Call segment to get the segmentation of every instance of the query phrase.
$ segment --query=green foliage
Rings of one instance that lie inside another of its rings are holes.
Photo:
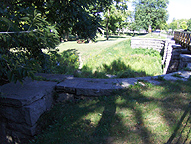
[[[83,62],[83,67],[80,74],[77,75],[80,77],[94,77],[94,75],[97,79],[99,75],[101,77],[99,78],[104,78],[106,74],[118,76],[116,77],[138,77],[158,75],[162,73],[161,64],[161,57],[159,52],[151,49],[134,49],[130,48],[130,41],[126,40],[106,48],[101,47],[100,52],[98,47],[95,55],[95,53],[88,54],[89,56]],[[83,56],[82,59],[84,59]]]
[[[142,27],[143,29],[148,30],[149,25],[151,26],[153,30],[157,29],[161,27],[161,24],[166,23],[168,17],[167,12],[167,6],[169,2],[168,0],[160,0],[156,1],[152,0],[142,0],[138,1],[136,0],[134,1],[135,9],[135,18],[136,24]]]
[[[161,81],[165,81],[165,80],[164,76],[159,76],[158,75],[157,80]]]
[[[55,51],[50,52],[50,58],[48,66],[46,70],[47,73],[62,74],[72,74],[78,69],[79,65],[78,55],[76,51],[71,49],[71,50],[64,51],[61,53],[59,53]]]
[[[101,19],[99,13],[103,11],[103,8],[108,6],[111,4],[112,0],[90,0],[92,1],[82,0],[75,1],[73,0],[50,0],[46,1],[46,6],[45,4],[44,9],[46,12],[47,20],[53,24],[56,22],[57,24],[57,29],[61,37],[66,33],[70,32],[74,35],[78,34],[79,38],[86,39],[94,39],[96,35],[97,30],[100,30],[101,26],[100,23]]]
[[[4,15],[0,19],[0,25],[1,23],[0,31],[4,33],[0,33],[0,43],[1,47],[0,56],[1,67],[0,74],[0,79],[6,81],[11,81],[16,82],[17,80],[22,82],[23,78],[28,76],[33,78],[34,71],[35,72],[46,69],[46,65],[47,59],[46,55],[42,51],[42,49],[50,50],[55,48],[58,43],[58,37],[57,32],[53,26],[49,24],[40,12],[33,7],[35,6],[27,7],[23,4],[17,4],[17,1],[12,1],[9,3],[4,3],[0,2],[1,6],[0,9],[0,13]]]
[[[99,23],[101,19],[100,18],[99,12],[103,11],[103,8],[110,5],[112,1],[110,0],[91,0],[93,1],[82,0],[78,1],[64,0],[59,1],[55,0],[42,0],[40,1],[36,0],[32,1],[16,0],[11,1],[0,1],[0,13],[3,17],[0,17],[0,32],[5,32],[2,34],[0,34],[0,39],[1,49],[0,54],[1,70],[0,79],[7,81],[12,81],[16,82],[17,80],[22,81],[24,77],[29,76],[33,78],[33,72],[50,72],[49,68],[51,67],[53,70],[51,71],[65,73],[69,70],[67,68],[63,70],[60,66],[54,66],[53,52],[50,57],[49,55],[43,53],[42,49],[47,49],[47,51],[52,51],[58,43],[58,38],[64,34],[70,32],[75,35],[76,34],[80,37],[86,39],[94,39],[96,35],[97,30],[101,27]],[[56,57],[64,62],[60,65],[66,65],[63,56],[66,56],[66,59],[70,59],[64,53]],[[49,58],[53,58],[53,63],[50,62]],[[67,65],[71,64],[71,68],[73,66],[70,61]]]
[[[190,31],[191,31],[191,20],[190,18],[187,22],[187,27],[188,25],[187,30]]]
[[[169,25],[169,29],[170,27],[173,31],[176,30],[182,29],[185,30],[188,28],[188,20],[186,19],[179,19],[177,20],[173,19],[173,20]]]
[[[106,28],[107,41],[109,38],[109,31],[112,31],[115,35],[117,28],[118,30],[118,34],[119,32],[122,28],[127,27],[127,20],[130,15],[130,12],[126,9],[128,9],[126,1],[122,0],[117,0],[119,1],[115,1],[115,3],[114,3],[110,6],[105,8],[104,15],[104,22],[103,20],[104,25]]]

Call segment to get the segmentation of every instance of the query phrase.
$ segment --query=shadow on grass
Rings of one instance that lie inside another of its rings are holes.
[[[171,144],[173,140],[174,140],[176,136],[179,135],[179,137],[176,141],[176,143],[181,143],[179,142],[182,138],[182,134],[186,126],[190,125],[191,123],[191,119],[190,121],[191,117],[191,101],[190,103],[186,109],[184,113],[178,122],[176,127],[173,133],[169,139],[166,144]],[[183,127],[183,128],[179,134],[178,134],[178,130],[180,130],[182,124],[187,115],[188,115],[188,119],[187,117],[186,123]],[[188,132],[186,137],[184,138],[183,143],[185,143],[188,139],[189,135],[191,132],[191,126]],[[190,142],[191,144],[191,141]]]
[[[154,86],[148,83],[144,86],[136,85],[128,89],[115,92],[113,95],[75,101],[70,101],[58,104],[50,111],[40,118],[39,124],[43,130],[42,134],[39,134],[37,138],[32,143],[67,143],[74,144],[78,143],[89,144],[93,143],[97,144],[124,143],[163,143],[167,142],[174,130],[181,116],[190,100],[189,96],[182,101],[185,96],[180,91],[184,89],[184,93],[191,95],[190,86],[191,82],[165,82],[160,86]],[[189,134],[183,136],[184,139],[180,139],[178,143],[182,143],[186,140],[189,140]],[[187,131],[189,131],[189,127],[187,126]]]
[[[114,76],[114,78],[128,78],[141,77],[150,76],[145,73],[147,72],[142,71],[138,71],[132,70],[132,68],[128,65],[127,65],[122,61],[120,59],[116,60],[115,60],[108,65],[107,64],[103,64],[102,67],[96,69],[100,70],[98,71],[93,72],[92,68],[88,67],[87,65],[83,66],[80,73],[75,73],[74,77],[95,78],[109,78],[106,75],[110,74],[108,75]]]

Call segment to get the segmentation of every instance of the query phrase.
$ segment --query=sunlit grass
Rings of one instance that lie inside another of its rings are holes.
[[[148,34],[140,36],[138,36],[136,37],[143,38],[151,38],[162,39],[166,39],[166,37],[162,35],[162,36],[158,33],[148,33]]]
[[[76,41],[69,42],[63,43],[58,47],[60,51],[67,50],[71,49],[77,52],[81,57],[83,65],[82,70],[81,68],[81,73],[75,73],[74,76],[79,77],[105,78],[107,79],[106,74],[114,75],[118,77],[138,77],[158,75],[162,74],[161,63],[161,59],[162,59],[159,52],[153,50],[143,49],[132,49],[130,46],[130,38],[126,38],[122,37],[124,38],[111,38],[110,41],[104,41],[98,40],[98,42],[90,44],[77,44]]]

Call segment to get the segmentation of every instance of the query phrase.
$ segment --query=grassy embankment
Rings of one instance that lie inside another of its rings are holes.
[[[132,77],[149,76],[158,75],[162,73],[161,64],[161,57],[159,53],[159,52],[153,50],[143,49],[132,49],[130,46],[130,39],[128,38],[111,38],[110,41],[106,41],[98,40],[98,42],[89,44],[77,44],[76,41],[71,41],[64,43],[60,44],[58,48],[61,52],[64,51],[72,51],[81,55],[83,66],[81,70],[81,73],[74,73],[74,76],[79,77],[107,78],[105,74],[115,75],[120,78],[128,77]]]

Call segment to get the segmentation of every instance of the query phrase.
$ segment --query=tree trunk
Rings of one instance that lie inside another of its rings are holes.
[[[109,39],[109,32],[108,28],[109,22],[109,15],[110,11],[108,7],[108,16],[106,26],[106,36],[108,41]]]

